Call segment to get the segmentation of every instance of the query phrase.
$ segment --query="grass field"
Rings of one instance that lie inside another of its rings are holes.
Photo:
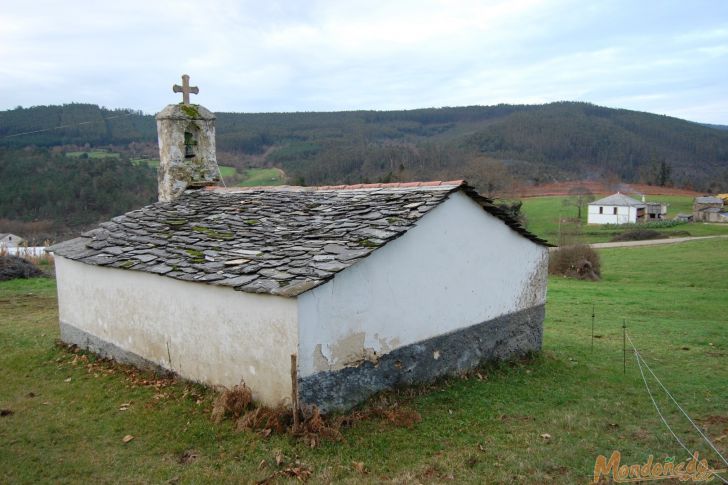
[[[268,169],[250,169],[246,170],[244,180],[237,185],[250,187],[253,186],[268,186],[281,185],[285,183],[285,177],[282,171],[276,168],[272,168]]]
[[[577,218],[577,207],[571,206],[564,206],[563,201],[567,198],[556,196],[544,197],[524,198],[522,209],[527,219],[527,226],[529,230],[555,244],[559,243],[559,219]],[[728,224],[723,225],[695,223],[688,223],[669,228],[658,229],[667,237],[674,235],[706,236],[728,234]],[[582,208],[582,238],[586,243],[606,242],[624,230],[611,226],[587,225],[586,208]],[[692,213],[692,197],[684,196],[649,196],[647,201],[663,201],[669,203],[667,218],[671,219],[678,213]]]
[[[0,408],[14,411],[0,420],[0,482],[6,482],[248,483],[266,478],[295,460],[312,471],[311,483],[441,483],[453,480],[457,483],[588,483],[596,455],[621,450],[624,463],[643,463],[651,453],[657,461],[675,455],[677,462],[687,458],[658,419],[631,356],[623,375],[622,319],[648,362],[690,414],[715,438],[728,434],[728,297],[728,240],[706,240],[668,246],[602,250],[603,280],[595,283],[554,278],[550,279],[543,353],[532,360],[483,368],[481,378],[443,380],[418,397],[400,397],[402,404],[418,410],[423,420],[411,429],[395,428],[381,421],[363,421],[344,431],[344,441],[313,448],[287,437],[233,431],[230,421],[214,425],[208,416],[213,394],[198,386],[152,381],[146,384],[116,368],[95,367],[53,344],[58,335],[54,280],[0,282]],[[717,466],[715,458],[662,396],[658,398],[679,434]],[[596,312],[596,336],[593,352],[590,342],[592,304]],[[728,438],[715,442],[724,453],[728,450]],[[132,442],[122,443],[124,435],[134,435]]]
[[[96,150],[67,152],[65,156],[72,157],[80,157],[85,154],[92,159],[109,158],[119,158],[120,154],[119,153],[107,151],[108,150],[94,149]]]

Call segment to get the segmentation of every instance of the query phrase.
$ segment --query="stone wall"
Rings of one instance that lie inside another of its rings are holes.
[[[158,171],[159,201],[171,201],[187,189],[217,184],[220,180],[219,170],[216,159],[215,130],[215,116],[204,107],[197,105],[170,104],[156,116],[160,156],[160,163]]]

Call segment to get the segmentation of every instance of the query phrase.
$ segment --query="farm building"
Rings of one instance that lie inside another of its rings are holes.
[[[707,196],[701,196],[694,199],[693,208],[693,217],[694,221],[707,222],[728,222],[728,209],[725,207],[723,199],[719,197]]]
[[[693,222],[693,214],[683,213],[678,213],[674,218],[674,220],[681,222]]]
[[[588,224],[619,224],[634,223],[644,220],[646,217],[647,204],[617,192],[618,193],[609,196],[589,203],[588,208]]]
[[[485,360],[514,356],[541,349],[548,257],[546,245],[462,181],[317,187],[223,188],[209,186],[215,183],[214,116],[199,106],[173,105],[157,116],[160,139],[160,202],[115,218],[73,240],[55,246],[61,332],[62,340],[122,361],[169,370],[185,378],[209,384],[231,386],[245,381],[258,401],[269,405],[290,404],[295,374],[299,401],[328,411],[350,407],[378,391],[469,369]],[[297,365],[292,370],[291,355],[297,355]]]
[[[25,240],[19,236],[9,233],[0,233],[0,247],[8,248],[15,248],[25,243]]]

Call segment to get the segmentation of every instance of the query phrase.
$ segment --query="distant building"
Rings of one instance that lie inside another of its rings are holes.
[[[693,211],[693,219],[697,222],[728,222],[728,213],[726,209],[724,201],[722,198],[710,196],[702,196],[694,198]]]
[[[667,204],[662,202],[645,202],[646,208],[646,219],[651,220],[659,220],[664,219],[667,213]]]
[[[0,247],[13,248],[17,247],[25,242],[25,240],[19,236],[9,233],[0,233]]]
[[[639,221],[643,221],[646,217],[647,211],[647,204],[617,192],[617,193],[590,203],[588,206],[588,224],[620,224],[635,223]]]
[[[681,222],[692,222],[693,220],[693,214],[683,213],[679,213],[675,216],[674,220]]]

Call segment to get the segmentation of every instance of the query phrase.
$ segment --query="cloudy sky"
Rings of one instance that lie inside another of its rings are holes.
[[[541,103],[559,100],[575,100],[670,115],[697,121],[728,124],[728,1],[547,0],[415,1],[340,0],[320,1],[144,0],[100,1],[0,0],[0,108],[87,101],[109,107],[129,107],[153,113],[177,99],[170,88],[186,72],[202,92],[194,100],[215,111],[319,111],[369,109],[391,109],[507,103]]]

